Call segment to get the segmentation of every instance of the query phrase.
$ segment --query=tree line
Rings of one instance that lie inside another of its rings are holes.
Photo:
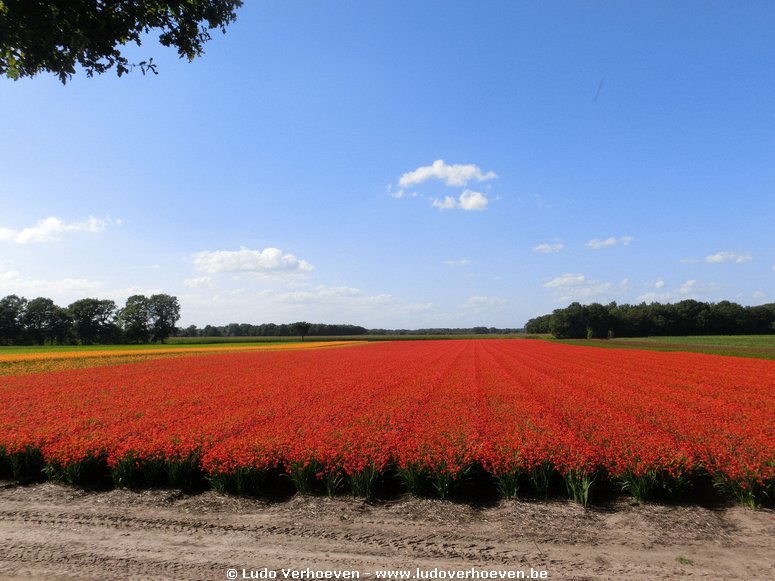
[[[371,329],[360,326],[347,324],[307,323],[276,324],[272,323],[259,324],[236,323],[219,326],[207,325],[201,328],[193,325],[178,330],[177,337],[280,337],[304,335],[309,336],[347,336],[370,335],[459,335],[515,333],[518,329],[500,329],[492,327],[415,329]],[[301,324],[309,326],[306,333],[301,333],[299,328]]]
[[[38,297],[31,300],[15,295],[8,295],[0,300],[0,345],[93,344],[163,342],[175,332],[175,325],[180,317],[180,306],[176,297],[166,294],[155,294],[149,297],[137,294],[129,297],[124,307],[119,308],[113,300],[90,298],[79,299],[65,307],[57,306],[51,298]]]
[[[363,335],[368,333],[367,329],[360,326],[345,324],[328,324],[318,323],[314,324],[299,322],[300,323],[281,324],[267,323],[261,324],[239,323],[232,323],[218,326],[209,324],[201,328],[194,325],[179,329],[175,335],[179,337],[283,337],[303,335],[308,336],[332,336]],[[309,325],[308,329],[303,325]]]
[[[596,303],[585,305],[575,302],[566,307],[529,320],[524,328],[527,333],[550,333],[557,338],[599,338],[689,335],[775,334],[775,303],[745,307],[730,301],[711,303],[692,300],[685,300],[674,304],[644,303],[635,305],[611,303],[607,305]]]

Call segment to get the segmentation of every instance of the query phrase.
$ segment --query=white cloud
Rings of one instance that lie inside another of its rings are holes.
[[[345,286],[303,285],[299,290],[285,291],[266,289],[259,292],[251,292],[245,289],[237,289],[210,294],[203,292],[181,296],[187,320],[199,324],[209,323],[216,324],[236,321],[287,322],[298,320],[307,320],[311,322],[335,322],[373,326],[395,327],[399,326],[416,327],[418,315],[425,314],[434,306],[430,303],[410,303],[399,300],[387,293],[369,294],[361,289]]]
[[[717,291],[719,287],[716,283],[701,283],[694,279],[690,279],[685,282],[679,287],[670,291],[645,293],[636,297],[636,301],[641,302],[673,302],[688,299],[697,299]]]
[[[607,247],[610,247],[618,245],[622,245],[627,246],[634,238],[631,236],[624,236],[620,238],[610,237],[604,240],[600,239],[593,239],[587,242],[586,246],[595,250]]]
[[[488,204],[488,200],[486,196],[479,192],[469,190],[465,190],[460,196],[459,201],[459,205],[462,210],[473,211],[482,210],[486,208]]]
[[[18,230],[0,227],[0,241],[8,241],[21,244],[51,242],[59,240],[61,234],[69,232],[86,232],[95,233],[105,231],[109,221],[93,217],[81,222],[66,222],[56,217],[52,216],[39,221],[33,226]],[[114,222],[120,224],[120,220]]]
[[[0,272],[0,294],[11,294],[25,295],[29,298],[37,296],[48,296],[54,299],[61,297],[71,297],[78,294],[80,299],[86,295],[96,292],[102,287],[101,283],[92,280],[67,278],[58,280],[35,279],[27,277],[15,270]]]
[[[136,286],[132,286],[128,287],[106,291],[100,291],[99,298],[112,299],[120,306],[124,305],[127,298],[133,295],[139,295],[151,296],[155,294],[159,294],[165,292],[165,289],[161,288],[151,288]]]
[[[583,274],[568,273],[557,277],[547,282],[543,286],[551,290],[555,299],[561,302],[576,301],[594,301],[612,297],[627,292],[630,287],[629,279],[624,279],[618,284],[589,279]]]
[[[536,245],[531,249],[535,252],[547,254],[550,253],[555,253],[559,252],[564,249],[564,245],[560,242],[551,244],[545,243]]]
[[[655,288],[660,289],[664,287],[665,285],[664,279],[658,278],[654,285]]]
[[[440,210],[459,209],[466,211],[480,211],[485,209],[489,202],[488,198],[482,193],[466,189],[457,200],[451,196],[447,196],[442,200],[436,199],[432,199],[432,205]]]
[[[311,272],[314,268],[309,262],[297,259],[293,254],[285,254],[278,248],[267,248],[263,250],[252,250],[243,246],[237,251],[204,251],[193,254],[191,258],[198,270],[211,274],[224,273],[245,273],[260,277],[271,277],[301,275]]]
[[[739,254],[727,251],[722,251],[715,254],[709,255],[704,258],[704,262],[711,264],[725,263],[727,262],[744,263],[753,260],[753,256],[748,252]]]
[[[461,306],[462,308],[480,310],[485,308],[490,309],[502,309],[508,304],[508,300],[500,297],[480,296],[471,296]]]
[[[682,264],[695,264],[699,262],[699,260],[695,258],[684,258],[686,259],[681,259],[679,262]]]
[[[462,259],[458,260],[448,260],[444,261],[444,264],[450,266],[464,266],[469,265],[473,262],[472,261],[468,259]]]
[[[204,276],[200,277],[189,278],[185,279],[183,284],[187,287],[192,288],[212,288],[216,286],[214,279],[210,276]]]
[[[431,179],[436,179],[442,181],[448,186],[465,187],[470,181],[474,180],[480,182],[497,178],[497,174],[491,171],[484,173],[477,165],[471,164],[462,165],[458,164],[448,165],[442,160],[435,160],[431,166],[422,166],[412,171],[403,174],[398,181],[398,185],[402,190],[409,186],[419,184]]]
[[[759,290],[755,291],[754,291],[752,296],[757,299],[764,298],[766,295],[767,294],[763,291]]]
[[[584,285],[586,278],[584,274],[564,274],[553,279],[543,285],[546,288],[565,288],[571,286],[575,286]]]
[[[457,207],[457,202],[454,198],[450,196],[445,196],[444,200],[432,199],[432,205],[440,210],[452,209]]]
[[[382,294],[371,296],[366,295],[364,291],[356,288],[343,286],[337,287],[328,287],[321,285],[306,290],[277,293],[276,297],[282,301],[294,303],[312,303],[322,301],[328,301],[341,299],[348,300],[356,300],[365,301],[372,304],[377,304],[387,302],[393,298],[388,294]]]

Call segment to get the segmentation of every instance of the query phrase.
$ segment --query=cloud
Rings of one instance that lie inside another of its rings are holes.
[[[285,302],[304,304],[342,299],[347,300],[354,300],[365,301],[372,304],[377,304],[387,302],[393,299],[390,294],[382,294],[370,296],[360,289],[345,286],[333,287],[328,287],[321,285],[307,290],[285,292],[276,294],[277,298]]]
[[[109,221],[93,217],[81,222],[66,222],[56,217],[53,216],[40,220],[33,226],[18,230],[0,227],[0,241],[8,241],[19,244],[40,243],[58,241],[61,234],[72,232],[84,232],[97,233],[105,230]],[[120,219],[114,222],[120,224]]]
[[[696,299],[717,291],[719,287],[716,283],[701,283],[694,279],[690,279],[685,282],[679,287],[670,291],[645,293],[636,297],[636,301],[641,302],[672,302],[687,299]]]
[[[422,166],[412,171],[403,174],[398,180],[398,184],[401,189],[422,183],[430,179],[436,179],[442,181],[448,186],[465,187],[470,181],[474,180],[480,182],[497,178],[497,174],[491,171],[484,173],[477,165],[471,164],[459,165],[461,164],[448,165],[442,160],[435,160],[431,166]]]
[[[472,261],[468,259],[461,259],[459,260],[448,260],[444,261],[444,264],[450,266],[464,266],[472,264]]]
[[[665,285],[664,279],[658,278],[654,285],[655,288],[660,289],[664,287]]]
[[[587,242],[586,245],[588,247],[595,250],[607,247],[610,247],[618,245],[622,245],[627,246],[634,238],[631,236],[624,236],[620,238],[610,237],[604,240],[598,239],[593,239]]]
[[[438,180],[450,187],[466,188],[470,182],[481,182],[496,179],[497,175],[494,171],[483,172],[480,167],[474,164],[456,164],[448,165],[442,160],[436,160],[429,166],[422,166],[412,171],[402,174],[398,180],[397,189],[394,190],[392,185],[388,185],[388,193],[395,198],[403,198],[406,194],[406,189],[423,183],[429,180]],[[487,202],[486,197],[479,193],[466,190],[467,197],[458,199],[448,196],[442,200],[433,200],[433,205],[442,209],[450,209],[456,207],[469,210],[483,209]],[[409,196],[416,197],[420,194],[413,192]]]
[[[279,249],[270,247],[263,250],[252,250],[243,246],[237,251],[204,251],[193,254],[191,258],[197,269],[208,274],[227,273],[243,273],[261,277],[277,277],[301,275],[312,272],[314,268],[309,262],[297,259],[293,254],[285,254]]]
[[[555,299],[562,302],[575,301],[589,301],[600,300],[622,294],[630,288],[630,283],[628,279],[623,279],[619,284],[594,280],[590,280],[583,274],[568,273],[557,277],[547,282],[543,286],[551,290]]]
[[[57,280],[34,279],[25,276],[15,270],[0,272],[0,294],[15,294],[31,296],[71,297],[77,295],[84,296],[98,291],[102,287],[101,283],[87,279],[80,279],[68,278]]]
[[[545,243],[536,245],[531,249],[535,252],[547,254],[551,253],[555,253],[559,252],[564,249],[564,245],[560,242],[551,244]]]
[[[471,296],[460,306],[464,309],[482,310],[483,309],[502,309],[508,304],[508,300],[500,297],[480,296]]]
[[[760,290],[755,290],[752,295],[753,297],[758,299],[763,298],[767,295],[766,294],[765,292]]]
[[[543,285],[546,288],[567,288],[565,287],[584,285],[586,278],[584,274],[564,274],[553,279]]]
[[[131,286],[129,287],[115,289],[107,291],[100,291],[99,296],[102,298],[111,299],[115,301],[120,305],[124,304],[127,298],[133,295],[142,295],[151,296],[155,294],[159,294],[165,292],[165,289],[160,287],[154,288],[135,286]]]
[[[259,292],[251,292],[245,289],[237,289],[210,294],[199,292],[181,296],[181,303],[185,308],[187,319],[197,323],[221,324],[236,320],[248,320],[279,323],[300,320],[315,322],[337,322],[362,325],[395,327],[397,318],[401,324],[410,327],[417,324],[417,316],[426,313],[433,307],[432,303],[410,303],[399,300],[387,293],[370,294],[361,289],[347,286],[302,285],[297,290],[283,291],[272,289],[265,289]]]
[[[454,197],[449,196],[445,196],[444,200],[432,199],[432,205],[440,210],[453,209],[457,207],[457,202]]]
[[[485,210],[489,202],[488,198],[482,193],[466,189],[457,200],[451,196],[446,196],[442,201],[436,198],[432,199],[432,205],[440,210],[459,209],[466,211],[480,211]]]
[[[704,258],[704,262],[710,264],[726,263],[727,262],[744,263],[753,260],[753,256],[748,252],[738,254],[727,251],[722,251],[715,254],[709,255]]]
[[[193,288],[212,288],[216,286],[214,279],[210,276],[204,276],[200,277],[189,278],[185,279],[183,283],[186,287]]]
[[[533,194],[533,198],[536,208],[540,210],[545,210],[557,208],[558,204],[554,202],[550,202],[543,196],[539,194]]]

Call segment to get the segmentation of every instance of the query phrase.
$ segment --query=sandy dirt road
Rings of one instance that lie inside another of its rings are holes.
[[[643,504],[621,500],[608,507],[585,510],[569,502],[502,502],[484,507],[407,497],[373,504],[347,498],[294,497],[287,501],[273,503],[221,495],[212,491],[190,496],[174,491],[114,491],[95,493],[48,483],[25,487],[0,483],[0,579],[227,579],[227,570],[235,568],[240,579],[264,568],[277,572],[277,579],[283,579],[282,569],[323,571],[356,570],[366,579],[374,579],[377,571],[399,569],[417,572],[482,570],[545,571],[548,579],[775,579],[775,511],[753,511],[734,506],[721,509]]]

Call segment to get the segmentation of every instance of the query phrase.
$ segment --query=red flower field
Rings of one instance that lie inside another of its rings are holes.
[[[183,485],[191,479],[207,478],[215,488],[243,493],[260,493],[282,480],[292,482],[300,492],[349,490],[358,495],[369,495],[385,480],[400,482],[413,493],[447,496],[464,484],[497,486],[503,496],[552,494],[560,490],[586,504],[591,490],[626,491],[638,499],[656,496],[693,496],[706,482],[750,505],[772,496],[775,473],[775,362],[698,354],[590,348],[527,340],[390,341],[342,348],[203,355],[0,378],[0,470],[20,480],[40,473],[77,484],[108,477],[121,486]]]

